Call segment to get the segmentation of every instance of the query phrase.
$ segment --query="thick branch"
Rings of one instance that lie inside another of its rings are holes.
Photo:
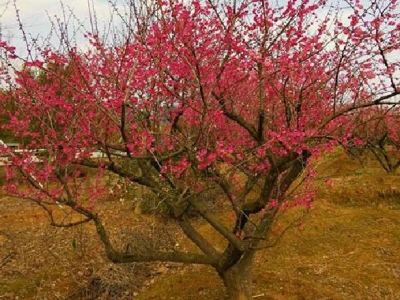
[[[235,235],[227,228],[222,224],[211,214],[209,212],[206,206],[197,199],[189,198],[188,201],[200,214],[206,221],[224,237],[237,249],[243,252],[246,248],[245,244]]]
[[[156,183],[146,176],[146,177],[141,175],[143,174],[137,175],[136,175],[123,168],[114,162],[101,162],[101,166],[105,169],[114,173],[118,175],[123,178],[129,179],[131,182],[135,182],[141,185],[154,189],[157,185]],[[85,166],[91,168],[96,168],[100,167],[100,163],[92,160],[91,160],[86,159],[79,162],[80,165]]]
[[[244,120],[241,116],[227,110],[225,99],[221,96],[220,96],[213,92],[213,95],[217,100],[220,105],[225,116],[234,121],[244,128],[253,138],[255,140],[260,142],[259,134],[255,127],[250,124]]]
[[[350,112],[356,110],[373,106],[377,105],[390,104],[395,104],[393,103],[389,103],[384,101],[390,99],[398,95],[400,95],[400,91],[395,91],[391,93],[383,96],[382,96],[375,100],[371,102],[361,104],[348,107],[336,113],[334,113],[323,121],[318,127],[317,129],[320,130],[324,128],[327,125],[333,120]]]
[[[220,254],[216,251],[214,247],[201,235],[198,233],[188,221],[184,219],[180,219],[178,222],[179,225],[182,229],[187,237],[195,243],[203,252],[205,254],[216,259],[218,258]]]
[[[110,241],[107,233],[99,217],[89,212],[93,220],[96,227],[97,232],[105,248],[106,255],[112,262],[117,263],[147,262],[153,262],[157,261],[162,262],[176,262],[198,264],[215,265],[217,260],[213,257],[205,255],[193,253],[173,252],[161,252],[157,251],[144,253],[125,253],[116,251],[113,247]]]

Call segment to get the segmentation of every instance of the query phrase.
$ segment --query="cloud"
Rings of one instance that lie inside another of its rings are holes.
[[[59,27],[59,25],[67,23],[68,29],[72,36],[77,39],[81,40],[84,33],[91,30],[90,13],[95,12],[97,18],[99,29],[101,29],[109,23],[112,13],[112,9],[107,0],[70,0],[66,1],[46,0],[16,0],[15,6],[12,0],[0,0],[0,18],[2,39],[7,41],[17,47],[19,53],[25,52],[26,47],[23,38],[23,34],[20,28],[17,14],[18,14],[24,30],[28,39],[37,39],[38,43],[44,42],[54,26]],[[57,36],[54,32],[48,43],[59,44]],[[119,7],[123,6],[123,0],[119,0],[116,2]]]

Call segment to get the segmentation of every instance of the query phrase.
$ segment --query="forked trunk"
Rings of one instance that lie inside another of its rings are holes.
[[[253,260],[254,252],[252,251],[245,254],[239,262],[235,265],[226,271],[221,275],[227,290],[229,298],[229,300],[247,300],[252,299],[252,274]]]

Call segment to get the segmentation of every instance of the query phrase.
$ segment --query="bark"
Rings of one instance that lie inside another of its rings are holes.
[[[235,265],[224,272],[220,274],[220,275],[224,282],[230,300],[247,300],[252,299],[252,281],[253,261],[254,253],[256,253],[252,250],[245,253],[240,261]]]

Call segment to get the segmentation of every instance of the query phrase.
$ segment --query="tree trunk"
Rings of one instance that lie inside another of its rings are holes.
[[[229,298],[229,300],[247,300],[252,299],[252,271],[253,263],[254,251],[250,251],[245,253],[240,261],[235,265],[223,273],[221,275],[227,290]]]

